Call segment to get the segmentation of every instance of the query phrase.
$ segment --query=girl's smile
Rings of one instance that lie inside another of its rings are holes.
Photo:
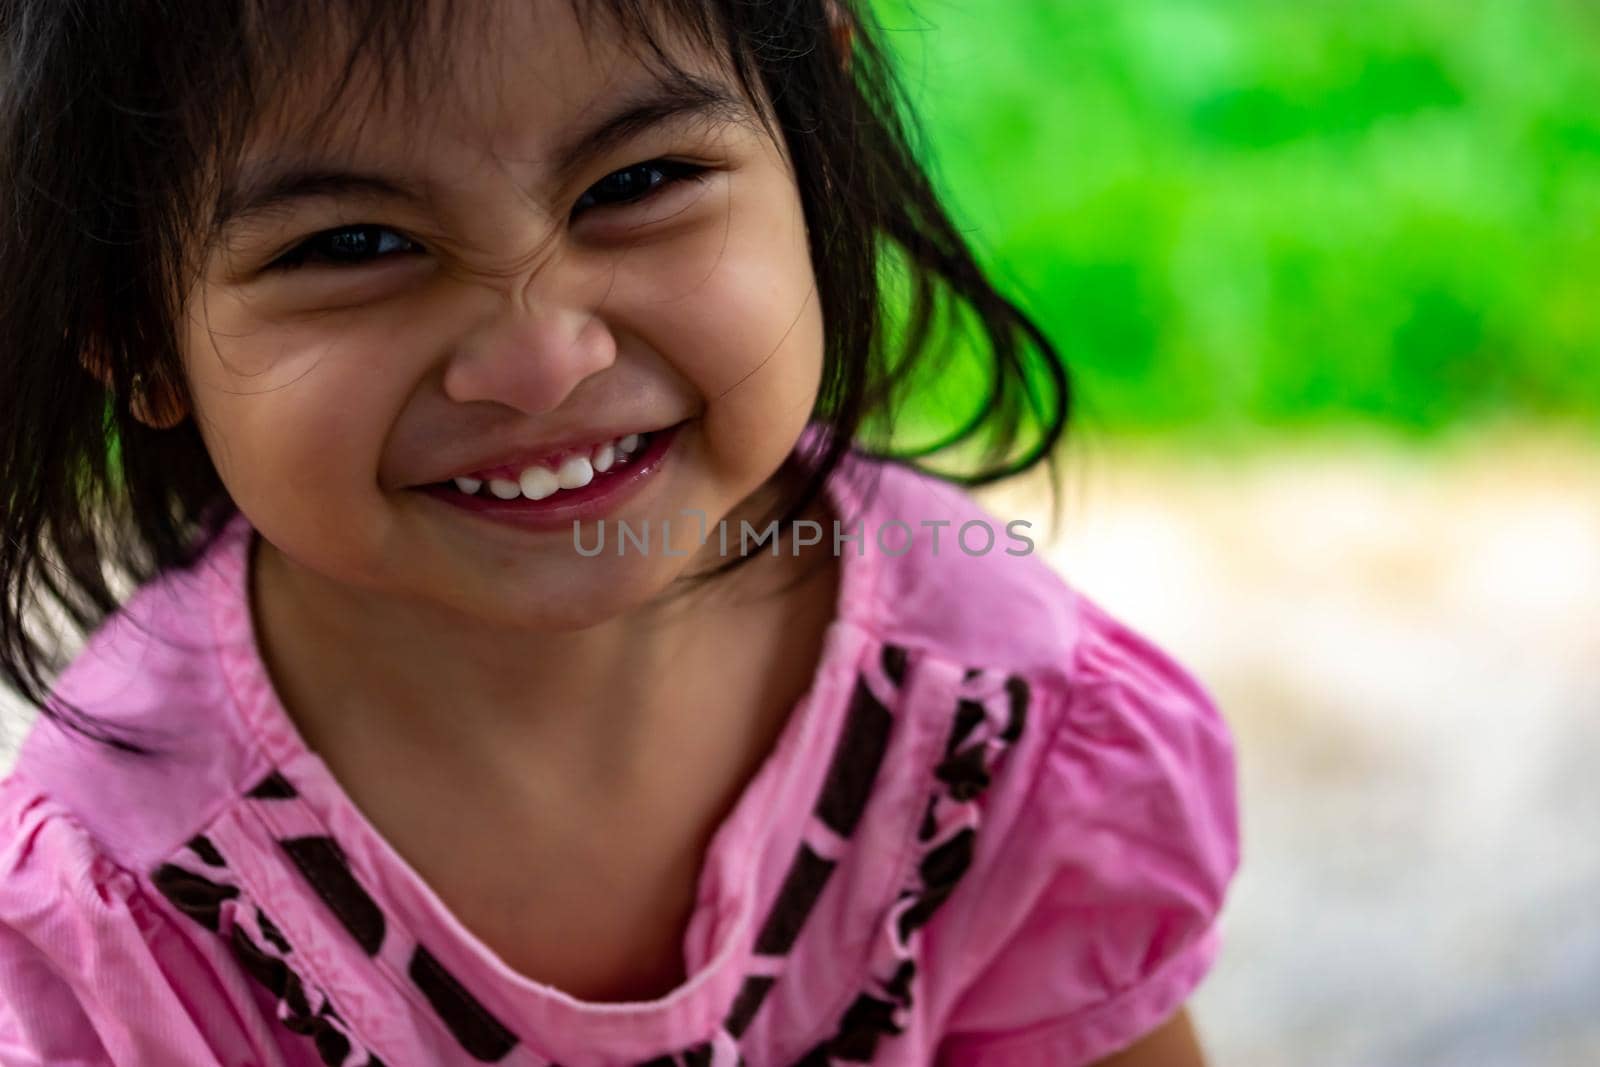
[[[553,468],[542,463],[523,467],[515,477],[458,478],[447,484],[421,487],[425,493],[447,505],[488,520],[532,531],[572,531],[574,524],[605,519],[646,485],[664,465],[678,425],[645,435],[629,434],[615,443],[607,441],[586,454],[569,455]]]

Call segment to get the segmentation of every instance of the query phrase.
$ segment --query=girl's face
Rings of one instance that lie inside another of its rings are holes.
[[[230,198],[233,211],[187,303],[184,361],[199,428],[230,495],[271,546],[310,579],[422,601],[496,624],[574,629],[649,601],[684,571],[715,563],[716,537],[699,549],[693,509],[713,528],[720,518],[758,517],[756,495],[791,450],[811,412],[822,373],[822,326],[801,203],[786,153],[767,139],[731,80],[714,61],[675,57],[726,102],[709,103],[669,91],[602,19],[584,34],[565,3],[498,3],[488,34],[463,34],[435,88],[411,106],[340,106],[330,136],[297,141],[293,118],[321,113],[332,78],[305,77],[252,139]],[[650,551],[616,554],[613,528],[600,556],[579,555],[570,526],[541,532],[497,524],[421,490],[513,453],[678,426],[661,467],[607,517],[651,530]],[[673,554],[662,551],[660,533],[671,520]],[[607,123],[624,112],[656,121]]]

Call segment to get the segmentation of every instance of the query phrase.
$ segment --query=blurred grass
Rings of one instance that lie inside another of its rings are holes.
[[[1557,421],[1600,432],[1600,4],[1566,0],[873,0],[924,123],[934,176],[986,264],[1061,347],[1077,380],[1078,416],[1109,432],[1225,438],[1356,423],[1423,438],[1486,419]],[[938,404],[982,391],[959,371],[941,375]]]

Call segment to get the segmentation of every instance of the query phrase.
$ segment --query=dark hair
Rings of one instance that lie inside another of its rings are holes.
[[[246,0],[0,0],[0,188],[6,191],[0,274],[0,672],[29,702],[77,731],[129,751],[142,748],[49,693],[47,676],[61,668],[59,648],[38,632],[40,606],[86,635],[118,608],[117,582],[138,585],[202,555],[235,511],[192,418],[160,431],[135,418],[128,403],[135,384],[184,395],[176,328],[193,263],[218,209],[216,179],[235,163],[250,131],[308,43],[325,40],[328,12],[336,10],[352,33],[342,78],[325,111],[334,114],[360,58],[377,59],[384,93],[422,86],[426,46],[465,5],[408,0],[352,0],[328,5]],[[992,287],[917,158],[922,138],[876,23],[862,0],[571,0],[584,27],[599,8],[669,71],[675,69],[659,33],[670,26],[725,60],[750,100],[771,104],[760,117],[790,153],[806,218],[825,329],[824,375],[813,419],[830,427],[819,454],[805,458],[778,521],[784,529],[812,503],[848,449],[912,466],[938,453],[979,447],[973,469],[929,471],[967,487],[992,482],[1048,460],[1053,491],[1059,492],[1053,452],[1069,416],[1068,378],[1058,352],[1025,312]],[[896,451],[858,441],[873,424],[884,436],[917,383],[931,380],[963,330],[962,311],[972,315],[987,347],[988,395],[924,448]]]

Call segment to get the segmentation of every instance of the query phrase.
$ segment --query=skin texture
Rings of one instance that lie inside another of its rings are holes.
[[[1206,1062],[1186,1009],[1181,1009],[1176,1015],[1132,1046],[1110,1057],[1097,1061],[1095,1067],[1205,1067]]]

